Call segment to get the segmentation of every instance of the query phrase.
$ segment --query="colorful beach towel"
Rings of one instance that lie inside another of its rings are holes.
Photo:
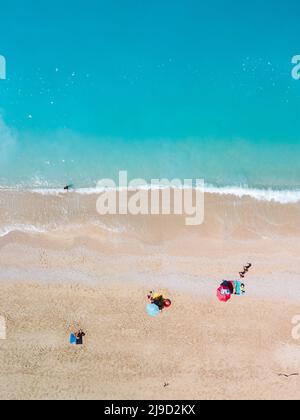
[[[240,296],[242,294],[241,287],[241,282],[239,281],[234,281],[235,290],[235,294]]]
[[[76,345],[76,338],[74,334],[72,333],[71,332],[70,339],[70,344],[72,345]]]

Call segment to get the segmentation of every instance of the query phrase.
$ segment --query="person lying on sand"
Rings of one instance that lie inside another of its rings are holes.
[[[245,276],[249,271],[249,270],[252,266],[253,265],[249,263],[244,267],[243,272],[242,270],[239,274],[242,279],[246,277]]]

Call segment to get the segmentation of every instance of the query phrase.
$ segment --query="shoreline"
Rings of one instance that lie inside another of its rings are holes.
[[[281,238],[298,238],[300,234],[300,202],[283,203],[272,201],[257,200],[248,196],[239,197],[228,194],[223,195],[206,193],[204,197],[204,223],[191,227],[186,225],[188,218],[187,214],[179,215],[172,214],[174,210],[173,206],[174,196],[170,201],[171,214],[166,216],[161,214],[155,215],[114,215],[110,214],[102,216],[97,212],[97,195],[76,194],[72,192],[55,195],[46,195],[24,192],[0,192],[0,240],[17,232],[31,234],[49,234],[57,237],[61,234],[69,238],[104,236],[108,234],[118,234],[125,240],[131,240],[134,236],[142,243],[152,241],[159,243],[167,240],[197,236],[201,239],[232,240],[272,239]],[[193,218],[197,215],[201,219],[203,203],[201,198],[201,206],[196,210],[193,204]],[[151,190],[146,198],[151,210]],[[161,207],[163,197],[160,191],[159,203]],[[192,196],[189,200],[196,199]]]
[[[289,188],[287,187],[252,187],[240,185],[228,185],[220,186],[209,184],[204,184],[204,194],[214,196],[228,196],[241,199],[248,198],[264,202],[272,202],[280,204],[295,204],[300,202],[300,187]],[[96,196],[106,191],[115,191],[119,193],[126,190],[130,193],[136,191],[136,188],[128,187],[105,188],[91,187],[83,187],[73,188],[67,191],[63,188],[51,187],[39,187],[41,186],[31,187],[18,186],[14,187],[0,187],[0,194],[34,194],[46,196],[62,196],[69,195]],[[167,186],[159,184],[152,184],[148,183],[137,188],[140,190],[144,190],[148,191],[155,190],[164,190]],[[192,186],[182,185],[182,187],[175,187],[182,190],[191,189],[195,191],[203,188],[195,185]]]

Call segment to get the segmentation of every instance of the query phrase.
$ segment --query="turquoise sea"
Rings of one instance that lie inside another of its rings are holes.
[[[0,187],[59,188],[70,182],[77,188],[94,188],[100,178],[118,178],[118,170],[127,170],[131,178],[204,178],[208,186],[225,187],[300,191],[300,81],[292,78],[292,57],[300,53],[299,29],[300,5],[299,0],[251,2],[217,0],[213,2],[194,0],[138,0],[116,0],[58,1],[13,0],[0,3],[0,54],[7,59],[7,80],[0,80]]]

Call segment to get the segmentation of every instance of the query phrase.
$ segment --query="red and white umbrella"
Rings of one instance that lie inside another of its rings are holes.
[[[224,286],[220,286],[217,291],[217,295],[218,299],[222,302],[226,302],[230,300],[231,296],[231,292],[229,287]]]

